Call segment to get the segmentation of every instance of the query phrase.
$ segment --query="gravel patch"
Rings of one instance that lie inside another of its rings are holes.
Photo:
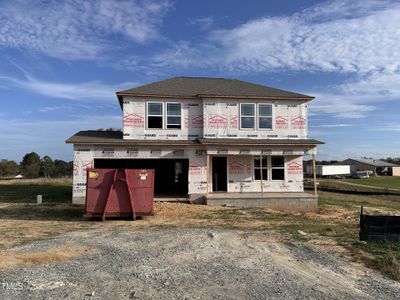
[[[230,230],[219,230],[179,228],[135,231],[121,228],[116,229],[109,228],[68,233],[51,240],[41,241],[13,248],[8,251],[37,251],[68,244],[88,249],[87,254],[74,257],[67,261],[33,265],[0,272],[0,299],[347,299],[351,298],[374,299],[397,299],[400,292],[400,284],[371,271],[357,267],[350,262],[310,246],[294,242],[288,243],[252,238],[256,233]],[[257,237],[261,234],[268,237],[269,232],[257,233]]]

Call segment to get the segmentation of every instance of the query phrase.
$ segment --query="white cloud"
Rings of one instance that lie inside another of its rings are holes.
[[[60,83],[41,80],[31,76],[31,75],[25,73],[25,78],[23,79],[7,76],[0,76],[0,88],[18,88],[46,96],[71,100],[78,101],[94,99],[100,101],[115,101],[115,92],[128,88],[134,87],[138,83],[127,83],[127,82],[114,85],[111,85],[100,82],[90,82],[73,84],[71,83]]]
[[[398,27],[400,20],[400,4],[385,1],[343,1],[330,1],[291,16],[275,17],[267,17],[249,21],[232,29],[222,29],[212,31],[207,40],[199,44],[193,45],[183,42],[166,51],[167,54],[175,53],[179,55],[180,60],[176,59],[164,62],[172,67],[220,67],[230,70],[246,72],[267,72],[283,70],[335,72],[346,73],[365,73],[379,71],[392,72],[400,69],[400,51],[398,45],[400,34]],[[159,61],[160,54],[154,60]]]
[[[372,130],[374,131],[391,132],[395,132],[400,134],[400,124],[396,123],[386,123],[388,124],[383,124],[373,128]],[[400,141],[397,141],[398,144]],[[399,138],[400,140],[400,135]]]
[[[310,110],[311,114],[324,113],[335,115],[336,117],[349,118],[359,118],[364,117],[370,112],[377,110],[380,103],[384,101],[398,101],[400,98],[400,87],[398,83],[400,82],[400,73],[387,73],[377,72],[363,76],[359,76],[351,80],[335,86],[326,86],[325,91],[309,92],[317,98],[310,106]]]
[[[364,1],[342,0],[338,0],[334,1],[325,1],[321,3],[304,10],[298,14],[293,15],[309,21],[319,22],[322,20],[329,21],[346,18],[358,18],[375,12],[386,8],[390,6],[393,1],[387,0],[370,0]]]
[[[52,0],[44,2],[17,0],[2,2],[0,13],[0,46],[12,48],[33,50],[54,57],[68,60],[77,59],[91,59],[96,58],[113,45],[106,39],[112,34],[119,34],[135,42],[142,43],[155,39],[159,36],[158,30],[164,16],[170,6],[168,0],[152,1],[125,0],[117,1],[108,0],[88,1],[76,1],[70,0],[60,1]]]
[[[321,127],[319,128],[336,128],[349,127],[354,125],[350,124],[345,124],[341,123],[343,124],[324,124],[316,126],[317,128]]]
[[[202,17],[200,18],[196,18],[190,21],[190,24],[196,26],[202,31],[206,31],[210,29],[214,24],[214,20],[213,17]]]

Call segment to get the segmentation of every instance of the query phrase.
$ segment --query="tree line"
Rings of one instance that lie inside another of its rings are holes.
[[[0,162],[0,177],[13,177],[21,173],[26,178],[49,177],[59,177],[72,176],[73,165],[72,161],[68,162],[61,160],[56,159],[54,160],[49,156],[45,156],[41,158],[36,152],[32,152],[24,155],[23,159],[19,164],[13,160],[1,159]]]

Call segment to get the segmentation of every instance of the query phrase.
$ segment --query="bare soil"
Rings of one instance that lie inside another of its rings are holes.
[[[355,253],[338,241],[336,235],[357,223],[359,207],[346,207],[323,205],[318,212],[302,214],[291,214],[263,209],[244,209],[228,207],[215,207],[166,202],[155,204],[155,216],[136,221],[116,220],[101,222],[81,219],[82,208],[67,204],[38,205],[22,203],[0,203],[0,267],[0,299],[234,299],[346,299],[351,298],[374,299],[398,299],[400,284],[365,266],[360,258],[369,255],[359,251]],[[380,207],[369,210],[384,213],[391,212],[390,208]],[[298,229],[306,232],[305,236],[298,234]]]
[[[0,273],[0,282],[7,283],[9,288],[0,289],[0,299],[189,299],[387,299],[397,299],[400,292],[400,284],[384,277],[360,264],[317,247],[286,238],[274,231],[212,230],[208,229],[172,228],[164,229],[136,228],[129,226],[109,227],[68,233],[51,240],[43,240],[7,250],[17,255],[21,253],[46,253],[45,259],[37,261],[33,266],[30,259],[25,266],[19,265]],[[49,261],[46,256],[58,249],[63,249],[60,253],[68,253],[68,245],[79,245],[68,258],[57,259]],[[147,221],[138,221],[139,226]],[[81,249],[91,249],[87,253]]]

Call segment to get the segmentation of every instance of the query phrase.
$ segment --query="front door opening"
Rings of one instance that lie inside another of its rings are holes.
[[[212,176],[213,192],[226,192],[227,190],[227,158],[225,157],[212,157]]]
[[[188,159],[94,159],[94,168],[117,168],[140,169],[155,169],[154,192],[155,197],[187,197],[188,193],[188,175],[189,163]]]

